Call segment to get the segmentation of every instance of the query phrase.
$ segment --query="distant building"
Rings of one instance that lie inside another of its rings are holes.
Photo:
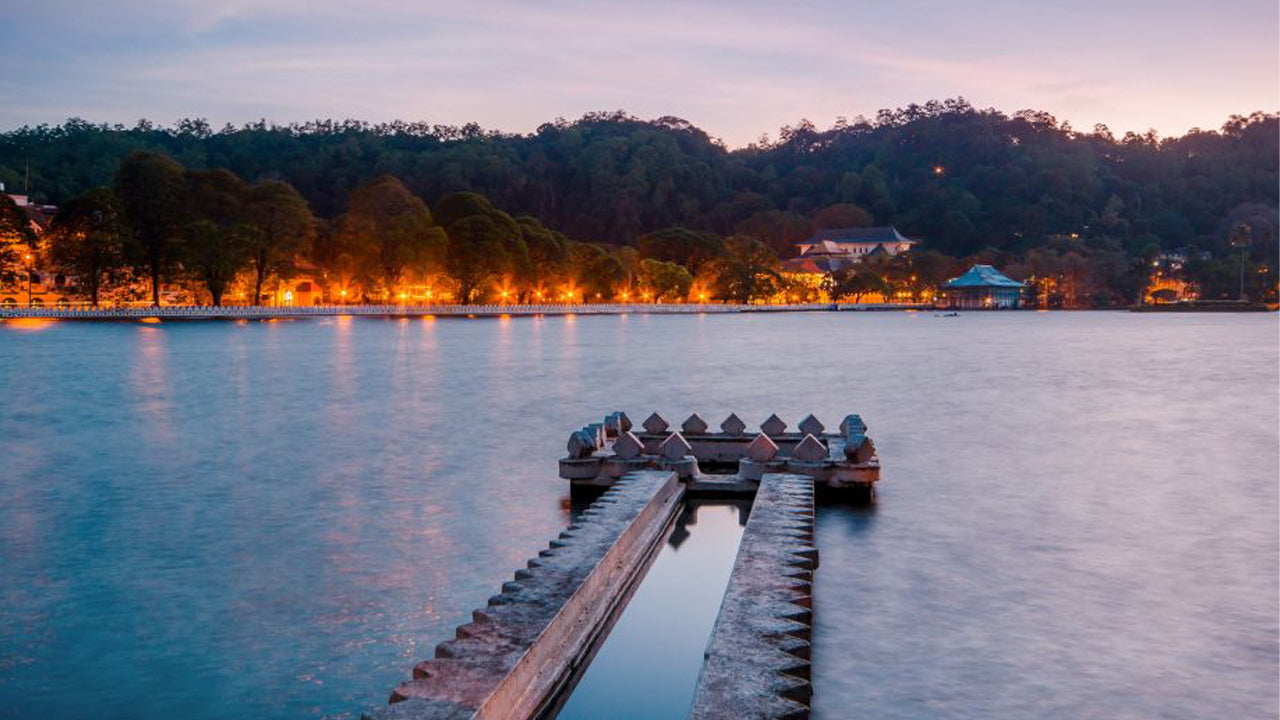
[[[22,209],[27,216],[33,230],[38,236],[48,229],[51,219],[57,211],[56,206],[31,203],[27,195],[5,193],[4,183],[0,183],[0,193],[4,193],[14,202],[16,206]]]
[[[782,262],[781,269],[783,273],[804,284],[817,288],[826,277],[854,266],[874,256],[892,256],[910,250],[918,241],[903,237],[894,227],[826,229],[816,233],[804,243],[797,244],[799,256]]]
[[[17,238],[0,238],[7,243],[17,262],[6,272],[0,274],[0,307],[64,305],[72,302],[70,290],[75,280],[41,268],[42,257],[36,248]],[[6,194],[25,214],[33,232],[38,238],[48,230],[52,217],[57,211],[56,206],[31,203],[28,196],[5,193],[4,185],[0,182],[0,193]]]
[[[990,265],[974,265],[964,274],[947,282],[943,289],[943,301],[946,307],[966,309],[1011,309],[1021,307],[1024,284],[1007,277]]]
[[[894,227],[878,227],[827,229],[817,232],[805,242],[797,245],[801,257],[835,257],[852,259],[856,262],[869,255],[881,252],[891,256],[910,250],[918,241],[907,238],[899,233]]]

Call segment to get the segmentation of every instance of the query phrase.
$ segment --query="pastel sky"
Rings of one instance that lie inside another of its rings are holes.
[[[672,1],[570,0],[459,0],[451,3],[383,0],[0,0],[0,129],[80,117],[93,121],[132,123],[142,116],[167,125],[182,117],[206,117],[216,126],[264,118],[281,122],[327,117],[382,121],[396,118],[528,132],[543,122],[596,110],[624,109],[642,117],[679,115],[735,148],[805,117],[820,126],[887,107],[962,95],[979,107],[1044,109],[1082,129],[1104,122],[1115,131],[1155,129],[1163,135],[1181,134],[1191,127],[1216,128],[1231,114],[1280,109],[1280,9],[1276,0],[970,0],[776,0]]]

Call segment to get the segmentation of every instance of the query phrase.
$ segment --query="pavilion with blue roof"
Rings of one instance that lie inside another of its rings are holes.
[[[962,275],[947,282],[943,289],[944,304],[950,308],[973,309],[1015,309],[1021,306],[1024,283],[1013,280],[1000,272],[990,265],[979,264],[972,267]]]

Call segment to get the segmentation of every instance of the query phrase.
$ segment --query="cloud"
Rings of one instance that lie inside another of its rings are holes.
[[[0,60],[28,81],[19,86],[0,85],[0,124],[55,120],[54,112],[111,120],[205,115],[215,122],[353,115],[376,121],[399,117],[527,131],[556,116],[574,117],[587,110],[622,108],[644,115],[675,114],[737,145],[805,116],[821,123],[886,107],[957,95],[1008,110],[1037,106],[1086,126],[1098,122],[1156,125],[1168,132],[1187,122],[1215,126],[1230,113],[1277,106],[1276,31],[1229,17],[1219,32],[1176,2],[1161,6],[1163,29],[1154,37],[1150,19],[1133,9],[1142,2],[994,3],[965,7],[911,0],[883,3],[796,2],[792,3],[583,0],[437,2],[264,0],[99,2],[80,8],[67,0],[50,0],[38,7],[7,8],[0,34]],[[1207,61],[1217,53],[1236,56],[1230,77]],[[1170,45],[1170,40],[1192,36],[1199,38],[1195,55]]]

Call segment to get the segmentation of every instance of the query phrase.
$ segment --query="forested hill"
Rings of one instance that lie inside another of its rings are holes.
[[[1225,252],[1230,228],[1244,221],[1257,237],[1275,237],[1278,178],[1278,116],[1264,113],[1231,117],[1221,128],[1163,140],[1150,134],[1114,137],[1103,125],[1082,133],[1044,113],[977,110],[960,99],[888,111],[821,130],[806,122],[782,129],[778,138],[731,152],[702,130],[674,117],[643,121],[622,113],[590,114],[576,121],[548,123],[527,136],[489,132],[478,127],[323,121],[283,126],[260,123],[214,131],[201,120],[187,120],[167,129],[144,121],[131,128],[71,120],[60,126],[27,127],[0,134],[0,178],[12,193],[28,187],[34,200],[58,204],[93,186],[109,184],[122,158],[135,149],[164,151],[189,168],[226,168],[247,179],[279,178],[294,185],[322,217],[341,215],[350,190],[379,175],[392,173],[430,204],[451,191],[476,190],[512,214],[528,213],[577,239],[629,244],[645,232],[678,225],[725,234],[742,233],[762,238],[784,255],[816,226],[891,224],[935,249],[960,257],[986,249],[1020,251],[1067,236],[1103,242],[1135,254],[1153,244]]]

